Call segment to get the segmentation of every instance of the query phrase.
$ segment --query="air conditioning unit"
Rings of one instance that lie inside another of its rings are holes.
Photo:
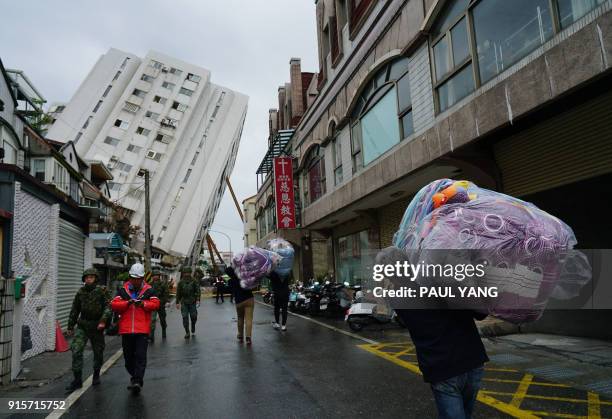
[[[163,73],[168,73],[169,69],[168,67],[164,66],[163,66],[161,70]]]

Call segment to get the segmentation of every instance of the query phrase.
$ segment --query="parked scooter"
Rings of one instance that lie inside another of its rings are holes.
[[[378,305],[375,303],[363,301],[363,293],[360,289],[356,294],[354,302],[346,312],[345,319],[351,330],[358,332],[362,330],[366,325],[377,324],[381,325],[390,323],[394,321],[398,323],[401,327],[405,327],[401,319],[393,309],[390,314],[388,313],[380,313],[378,309]]]

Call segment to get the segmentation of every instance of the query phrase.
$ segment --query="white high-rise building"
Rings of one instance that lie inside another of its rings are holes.
[[[198,233],[212,224],[225,188],[225,178],[232,172],[246,115],[248,98],[244,95],[211,83],[209,71],[157,52],[149,52],[144,59],[112,48],[99,59],[68,104],[57,106],[50,110],[56,119],[46,135],[50,139],[64,142],[74,140],[78,153],[91,161],[102,161],[112,169],[114,179],[111,185],[112,199],[133,212],[132,223],[141,226],[144,232],[144,169],[149,169],[151,178],[151,230],[154,246],[173,254],[184,255],[190,254]]]

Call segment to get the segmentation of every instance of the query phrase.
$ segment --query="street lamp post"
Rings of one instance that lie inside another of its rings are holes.
[[[209,228],[208,232],[211,233],[216,233],[224,235],[228,240],[229,242],[229,247],[230,255],[234,256],[233,255],[232,250],[231,240],[230,236],[225,233],[221,232],[222,231],[210,230]]]

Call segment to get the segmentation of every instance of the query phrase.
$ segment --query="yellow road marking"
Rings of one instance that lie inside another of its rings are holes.
[[[569,414],[552,412],[538,411],[528,411],[531,413],[538,416],[549,416],[562,418],[575,419],[585,419],[588,417],[577,415]]]
[[[601,419],[600,405],[603,403],[600,401],[599,395],[593,392],[588,392],[588,419]],[[609,403],[604,403],[607,404]]]
[[[546,383],[542,382],[532,381],[530,385],[533,386],[541,386],[554,387],[567,388],[571,388],[571,386],[565,384],[555,383]],[[518,380],[501,379],[493,378],[483,378],[483,381],[502,383],[511,383],[518,384],[522,381]]]
[[[480,391],[477,397],[477,400],[485,404],[509,415],[518,418],[533,419],[538,417],[526,411],[506,403],[500,401]],[[418,375],[423,375],[416,363],[407,362],[391,354],[380,351],[376,349],[377,345],[364,344],[357,346],[377,356],[387,360],[393,363],[409,370]]]
[[[576,403],[589,403],[591,400],[559,397],[551,396],[531,395],[527,394],[523,397],[528,398],[546,400],[558,401]],[[512,396],[516,393],[482,390],[480,391],[485,393],[489,395],[506,396]],[[599,401],[599,397],[597,405],[612,405],[612,402],[603,401]]]
[[[527,419],[537,419],[538,417],[530,412],[511,405],[498,400],[486,394],[483,394],[482,390],[478,393],[477,400],[481,402],[505,413],[511,416],[516,418]]]
[[[533,375],[529,374],[525,374],[522,379],[510,403],[513,406],[519,408],[521,404],[527,393],[529,387],[533,379]]]

